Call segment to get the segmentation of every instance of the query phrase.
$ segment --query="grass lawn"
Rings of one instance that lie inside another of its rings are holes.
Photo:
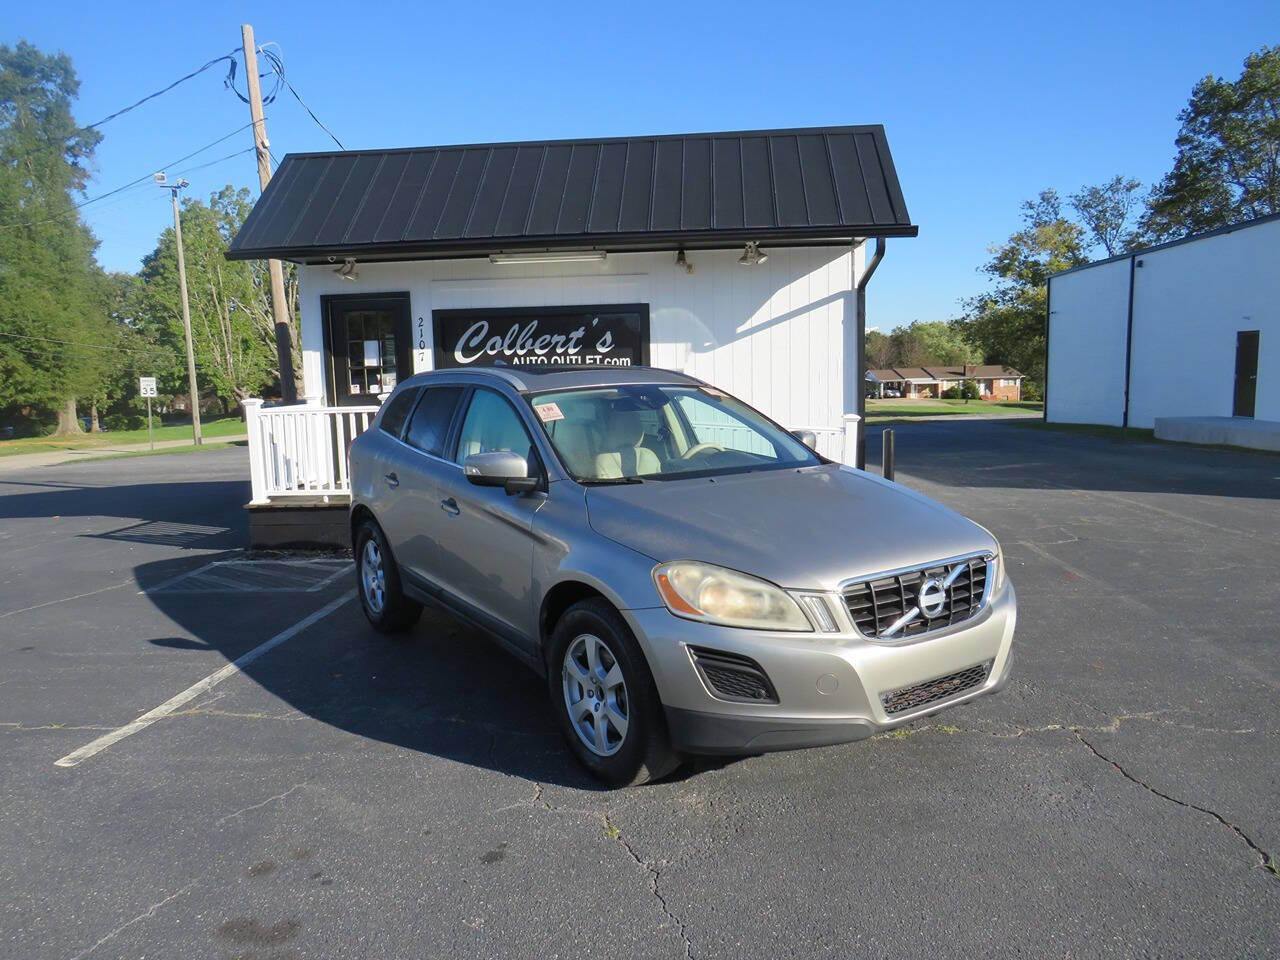
[[[83,456],[56,466],[64,466],[68,463],[75,464],[80,464],[85,462],[139,457],[158,456],[176,454],[187,454],[227,449],[234,447],[247,447],[247,441],[243,440],[224,442],[216,441],[210,442],[207,436],[199,448],[193,445],[163,448],[152,451],[146,450],[118,453],[108,453],[97,456]]]
[[[147,428],[137,430],[119,431],[61,437],[22,438],[11,440],[0,440],[0,456],[67,450],[76,450],[133,443],[146,443],[148,439]],[[247,429],[239,416],[228,416],[216,420],[202,419],[202,436],[206,439],[243,435]],[[161,426],[157,417],[155,421],[154,437],[155,441],[191,439],[192,435],[191,423],[180,423]]]
[[[1029,401],[1013,402],[969,400],[899,399],[867,399],[866,407],[868,421],[942,415],[971,415],[1025,413],[1040,413],[1043,409],[1043,403]]]

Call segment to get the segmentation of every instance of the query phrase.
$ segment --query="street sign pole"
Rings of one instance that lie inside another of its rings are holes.
[[[139,384],[140,395],[146,398],[148,411],[147,418],[150,449],[155,451],[152,421],[152,398],[157,396],[157,385],[155,377],[139,377]]]

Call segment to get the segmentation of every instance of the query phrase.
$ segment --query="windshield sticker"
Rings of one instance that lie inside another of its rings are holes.
[[[698,389],[703,392],[714,397],[723,398],[727,396],[727,394],[717,388],[706,386],[700,386]]]
[[[565,416],[556,403],[550,402],[535,405],[534,410],[543,422],[547,423],[564,419]]]

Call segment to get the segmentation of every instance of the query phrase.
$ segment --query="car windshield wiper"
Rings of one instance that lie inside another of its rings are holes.
[[[597,478],[581,479],[579,482],[585,485],[605,485],[628,484],[640,484],[646,481],[640,477],[632,476],[630,477],[608,478]]]

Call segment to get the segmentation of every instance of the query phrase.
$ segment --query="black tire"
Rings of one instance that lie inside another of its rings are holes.
[[[622,617],[606,600],[596,598],[581,601],[568,608],[553,628],[548,654],[548,687],[553,709],[565,740],[579,762],[596,778],[613,787],[637,785],[659,779],[676,769],[680,761],[670,744],[662,705],[644,654]],[[611,755],[600,755],[584,742],[571,718],[566,694],[565,657],[570,645],[585,636],[597,637],[606,646],[606,652],[621,669],[626,697],[627,730]]]
[[[384,633],[402,633],[413,627],[422,613],[422,605],[404,595],[397,565],[384,535],[377,523],[371,519],[366,519],[358,526],[353,543],[358,595],[366,617],[375,629]],[[371,598],[365,579],[368,562],[368,546],[372,542],[382,566],[381,591],[381,607],[377,603],[377,593]]]

